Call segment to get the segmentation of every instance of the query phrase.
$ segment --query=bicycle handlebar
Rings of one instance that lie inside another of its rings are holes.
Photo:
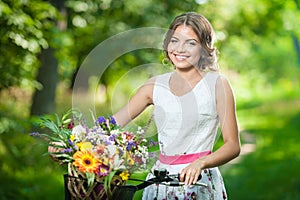
[[[140,184],[135,186],[137,190],[139,190],[143,189],[148,186],[154,184],[160,184],[168,186],[181,186],[185,185],[185,183],[180,181],[180,174],[173,174],[169,175],[169,172],[165,169],[155,169],[154,172],[154,177],[147,180],[131,179],[130,180],[136,181],[140,181],[144,182]],[[192,184],[195,185],[207,187],[207,184],[197,182],[196,184]],[[198,178],[198,181],[202,178],[201,173]]]
[[[143,182],[137,185],[122,185],[119,190],[115,190],[113,197],[113,199],[127,200],[131,200],[133,197],[136,191],[143,189],[153,184],[159,184],[163,185],[176,187],[177,186],[184,186],[185,184],[184,182],[180,182],[180,174],[174,174],[170,175],[168,171],[165,169],[156,169],[158,170],[154,170],[154,177],[147,180],[144,180],[129,178],[129,180]],[[191,184],[194,185],[201,186],[207,188],[208,186],[207,184],[199,182],[195,183],[197,184]],[[201,178],[201,176],[199,176],[199,181]]]

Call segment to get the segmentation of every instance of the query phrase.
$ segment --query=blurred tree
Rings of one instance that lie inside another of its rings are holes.
[[[283,77],[295,77],[297,70],[297,52],[293,45],[293,40],[299,37],[300,33],[299,22],[300,18],[300,14],[297,8],[296,1],[282,1],[278,0],[266,1],[255,0],[250,2],[246,0],[240,1],[225,1],[217,0],[212,3],[205,6],[208,17],[214,15],[212,19],[219,40],[218,45],[221,53],[220,56],[221,64],[227,68],[233,69],[241,73],[249,74],[249,80],[263,78],[269,81],[276,81]]]
[[[55,37],[57,35],[66,28],[63,24],[65,24],[64,21],[59,21],[51,28],[57,31],[49,34],[47,38],[50,44],[49,48],[44,49],[41,51],[39,59],[41,63],[41,65],[39,68],[37,76],[37,80],[43,87],[35,90],[33,97],[31,109],[31,115],[39,115],[52,113],[55,109],[55,99],[56,89],[58,78],[58,62],[56,57],[54,56],[55,52],[55,48],[59,47],[59,44],[56,44]],[[66,13],[64,3],[66,2],[63,0],[53,0],[49,2],[58,9],[62,17]]]
[[[45,36],[45,32],[49,32],[53,26],[53,20],[57,17],[56,10],[51,5],[46,2],[38,0],[25,1],[19,0],[4,0],[0,2],[0,42],[1,46],[0,51],[0,92],[12,86],[17,86],[29,84],[36,86],[39,84],[35,81],[35,75],[38,64],[37,54],[41,53],[41,50],[47,48],[49,44]]]
[[[217,34],[222,67],[233,69],[243,73],[257,73],[258,70],[261,76],[266,76],[270,79],[276,80],[281,75],[289,76],[294,74],[296,51],[291,51],[292,44],[291,34],[294,38],[294,44],[297,44],[299,36],[299,26],[297,26],[299,20],[298,1],[281,1],[277,0],[267,1],[246,1],[198,0],[192,1],[186,0],[182,1],[136,0],[117,1],[105,0],[81,0],[49,1],[53,4],[39,0],[25,1],[21,0],[5,0],[0,2],[0,22],[1,28],[0,71],[0,91],[11,86],[17,86],[21,84],[26,84],[37,89],[37,93],[42,93],[51,95],[45,98],[33,98],[32,114],[36,114],[53,111],[53,106],[46,106],[46,101],[54,102],[55,86],[57,79],[55,75],[58,71],[60,80],[66,80],[71,88],[76,77],[76,73],[83,61],[93,48],[110,37],[121,32],[142,27],[166,27],[176,15],[188,11],[196,11],[207,16],[214,26]],[[131,52],[115,60],[102,76],[100,82],[105,85],[111,85],[130,69],[141,64],[155,61],[161,58],[161,51],[143,51]],[[35,80],[37,70],[41,65],[40,72]],[[60,25],[56,22],[63,22],[64,31]],[[43,102],[43,106],[36,106],[38,102]],[[53,83],[53,86],[48,86],[47,83]],[[46,78],[54,77],[51,81]],[[44,79],[40,77],[46,75]],[[45,70],[46,65],[49,69]]]
[[[60,67],[63,69],[68,80],[71,80],[70,85],[72,89],[76,78],[77,72],[80,67],[82,62],[86,57],[97,45],[113,36],[122,32],[137,28],[148,27],[160,27],[167,28],[166,25],[172,20],[174,16],[182,12],[192,10],[198,6],[197,2],[185,1],[174,3],[174,1],[164,2],[156,0],[150,1],[146,0],[122,1],[67,1],[66,6],[68,9],[68,32],[72,35],[74,43],[64,52],[68,52],[72,61],[67,63],[72,63],[72,66],[65,65]],[[133,51],[118,58],[107,69],[102,75],[100,80],[101,84],[107,86],[115,84],[120,77],[130,69],[145,63],[151,63],[156,61],[160,62],[161,51],[149,50],[144,50],[140,51]],[[110,99],[109,92],[107,98]]]
[[[298,61],[298,65],[300,68],[300,46],[299,39],[299,35],[297,35],[294,33],[292,37],[293,37],[294,44],[296,49],[297,55],[298,60],[296,61]],[[295,3],[298,10],[298,14],[300,11],[300,5],[299,0],[294,0]]]

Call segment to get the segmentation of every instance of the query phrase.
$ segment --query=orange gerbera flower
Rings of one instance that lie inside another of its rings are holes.
[[[98,168],[100,163],[99,162],[89,151],[83,150],[85,151],[77,151],[73,156],[75,160],[72,164],[79,168],[79,171],[86,173],[87,172],[91,172],[95,173],[96,172]]]

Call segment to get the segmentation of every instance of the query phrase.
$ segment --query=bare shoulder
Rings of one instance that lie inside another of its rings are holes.
[[[150,78],[143,84],[146,85],[152,85],[153,86],[156,80],[157,76],[155,76]]]
[[[150,90],[154,90],[153,89],[157,76],[153,77],[150,78],[146,81],[144,83],[141,87],[140,89]]]
[[[216,84],[216,91],[217,99],[232,98],[234,98],[234,95],[230,82],[227,77],[226,77],[222,74],[220,74],[217,79]]]
[[[147,101],[150,103],[152,103],[152,96],[155,82],[156,78],[156,77],[157,76],[153,77],[144,82],[143,84],[138,90],[136,94],[139,96],[143,96],[143,97],[148,99]]]
[[[231,91],[231,86],[230,82],[227,77],[222,74],[219,74],[219,75],[216,82],[216,88],[217,90],[224,89],[230,89]]]

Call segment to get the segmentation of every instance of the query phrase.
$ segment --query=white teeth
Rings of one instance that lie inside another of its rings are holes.
[[[176,58],[179,59],[187,59],[188,57],[187,56],[177,55],[176,54]]]

